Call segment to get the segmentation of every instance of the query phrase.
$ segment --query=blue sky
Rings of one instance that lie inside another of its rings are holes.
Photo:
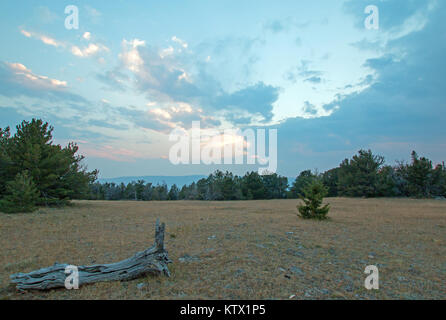
[[[362,148],[369,148],[385,156],[388,162],[407,160],[413,149],[437,162],[446,160],[445,122],[446,94],[444,76],[446,72],[446,4],[440,0],[332,1],[224,1],[52,1],[1,1],[0,35],[3,42],[0,54],[0,127],[14,126],[23,119],[42,118],[55,126],[55,139],[57,143],[77,142],[89,168],[99,168],[102,177],[133,175],[173,175],[206,174],[217,168],[243,173],[249,166],[172,165],[167,158],[171,144],[167,135],[174,128],[188,130],[193,120],[200,120],[202,128],[274,128],[278,130],[278,173],[292,177],[306,168],[324,170],[335,166]],[[69,30],[64,27],[66,5],[76,5],[79,9],[79,30]],[[379,8],[379,30],[367,30],[364,25],[367,14],[363,11],[370,4]]]

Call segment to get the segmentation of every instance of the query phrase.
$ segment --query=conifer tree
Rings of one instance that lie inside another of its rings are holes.
[[[78,147],[75,143],[70,143],[65,147],[54,144],[52,135],[53,127],[39,119],[32,119],[32,121],[24,121],[16,127],[16,133],[11,137],[9,127],[5,129],[0,129],[0,198],[5,190],[5,183],[13,180],[16,175],[26,170],[39,192],[39,205],[60,205],[67,204],[71,199],[85,197],[88,193],[89,184],[96,180],[97,170],[88,173],[86,167],[82,164],[83,156],[77,155]]]
[[[0,211],[7,213],[16,213],[20,212],[22,213],[31,212],[36,209],[36,205],[39,199],[39,193],[32,179],[29,175],[27,171],[22,172],[17,174],[14,180],[8,182],[6,186],[6,194],[4,198],[0,202]]]
[[[374,155],[371,150],[359,150],[358,154],[354,155],[352,159],[345,159],[340,165],[338,173],[338,191],[340,196],[363,197],[375,197],[379,195],[378,176],[380,170],[384,162],[384,157],[378,155]]]
[[[319,179],[315,179],[303,188],[303,195],[300,196],[304,203],[303,205],[298,205],[299,216],[305,219],[313,219],[322,220],[327,219],[327,215],[330,208],[328,204],[322,206],[323,198],[327,195],[328,191],[327,189]]]

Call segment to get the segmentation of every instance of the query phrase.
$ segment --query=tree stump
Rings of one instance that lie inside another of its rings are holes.
[[[137,253],[133,256],[125,260],[109,264],[97,264],[89,266],[76,266],[78,273],[78,282],[79,286],[90,283],[105,281],[120,281],[131,280],[149,274],[163,274],[169,277],[170,275],[167,264],[173,262],[168,259],[168,253],[164,247],[164,241],[165,223],[160,224],[157,219],[155,230],[155,242],[153,246],[143,251]],[[16,284],[16,288],[22,290],[46,290],[56,288],[65,287],[65,281],[68,275],[64,272],[69,264],[63,264],[55,263],[53,266],[33,271],[29,273],[18,273],[10,276],[12,283]]]

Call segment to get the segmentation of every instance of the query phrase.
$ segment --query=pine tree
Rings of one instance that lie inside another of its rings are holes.
[[[378,155],[374,155],[371,150],[359,150],[358,154],[353,156],[352,160],[345,159],[340,165],[338,173],[338,191],[340,196],[365,197],[374,197],[379,195],[378,184],[378,174],[384,162],[384,157]]]
[[[0,202],[0,211],[7,213],[16,213],[21,212],[23,213],[35,211],[37,203],[39,199],[39,193],[32,179],[26,170],[22,172],[17,174],[14,180],[7,183],[6,190],[6,195]]]
[[[249,173],[246,173],[244,177],[243,176],[242,190],[244,197],[249,200],[254,199],[252,200],[264,199],[265,197],[265,189],[263,184],[262,179],[258,172],[253,171]]]
[[[384,166],[378,171],[377,186],[377,196],[384,197],[391,197],[395,196],[400,195],[397,186],[397,182],[395,170],[392,166]]]
[[[300,173],[292,184],[291,191],[291,197],[294,198],[299,198],[303,193],[304,188],[309,184],[315,179],[316,179],[316,175],[311,172],[311,170],[305,170]]]
[[[173,184],[170,189],[169,193],[168,194],[168,200],[178,200],[179,196],[179,188],[175,185],[177,184]]]
[[[434,195],[438,197],[446,197],[446,167],[444,161],[442,164],[438,164],[435,168],[433,172],[433,182],[432,191],[433,195]]]
[[[8,154],[8,150],[10,139],[10,128],[8,127],[4,129],[0,128],[0,199],[5,192],[6,188],[6,183],[14,178],[15,174],[12,174],[11,167],[11,159]]]
[[[323,198],[327,195],[328,191],[327,189],[319,179],[315,179],[303,188],[303,197],[301,194],[300,198],[304,201],[304,205],[298,205],[299,216],[305,219],[313,219],[322,220],[327,219],[327,215],[330,208],[328,204],[322,206]]]
[[[414,150],[411,155],[411,164],[400,163],[396,170],[399,187],[403,195],[417,198],[430,197],[435,195],[435,178],[436,180],[435,172],[433,168],[432,161],[424,157],[418,157],[417,153]]]
[[[327,196],[331,197],[335,197],[338,196],[338,189],[339,171],[339,167],[325,171],[322,175],[322,180],[324,184],[328,189],[328,193]]]
[[[261,176],[264,185],[265,191],[265,199],[281,199],[286,197],[286,193],[288,185],[288,179],[279,175],[275,173],[271,173],[267,172]]]
[[[88,193],[88,186],[97,178],[98,171],[87,172],[82,163],[84,157],[77,155],[78,146],[72,142],[63,148],[59,145],[53,145],[52,136],[53,127],[39,119],[33,119],[30,122],[24,121],[16,127],[18,131],[11,137],[9,137],[9,130],[0,132],[1,139],[0,140],[1,154],[5,153],[7,156],[7,172],[12,178],[5,181],[11,181],[17,174],[27,170],[40,194],[39,204],[44,205],[57,205],[69,203],[69,199],[85,197]],[[2,171],[0,167],[0,176]]]
[[[418,157],[417,153],[414,150],[411,155],[412,160],[412,164],[408,168],[408,173],[409,191],[411,196],[420,197],[430,197],[431,195],[432,176],[433,170],[432,162],[428,159],[424,157]]]

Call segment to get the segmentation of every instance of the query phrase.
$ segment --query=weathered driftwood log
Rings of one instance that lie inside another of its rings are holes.
[[[85,284],[103,281],[126,280],[131,280],[147,274],[162,274],[170,276],[167,264],[172,262],[168,258],[168,254],[164,247],[164,239],[165,223],[160,224],[158,219],[156,223],[155,242],[153,246],[143,251],[137,253],[132,257],[116,263],[108,264],[99,264],[88,266],[77,266],[79,278],[79,286]],[[61,287],[65,287],[65,281],[68,275],[65,271],[68,264],[57,264],[28,273],[18,273],[10,276],[12,283],[16,284],[17,289],[26,290],[44,290]]]

